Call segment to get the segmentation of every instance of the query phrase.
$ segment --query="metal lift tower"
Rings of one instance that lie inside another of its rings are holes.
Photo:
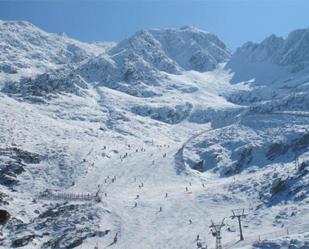
[[[231,217],[232,219],[237,218],[238,220],[239,227],[240,233],[240,240],[244,240],[242,229],[241,223],[241,219],[246,217],[248,215],[244,213],[244,209],[235,209],[233,210],[232,211],[233,215]]]
[[[214,224],[214,223],[211,219],[211,226],[209,226],[210,229],[213,236],[216,237],[216,249],[222,249],[221,240],[222,239],[221,234],[221,229],[224,225],[225,227],[224,221],[225,217],[220,224]]]

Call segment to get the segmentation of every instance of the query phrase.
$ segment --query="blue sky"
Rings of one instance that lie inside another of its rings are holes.
[[[138,30],[148,28],[156,28],[179,27],[186,25],[194,26],[216,34],[226,43],[229,48],[234,49],[247,41],[259,41],[273,33],[284,37],[293,29],[309,27],[309,0],[190,0],[109,0],[40,0],[33,1],[21,0],[0,1],[0,20],[27,20],[49,32],[64,32],[69,36],[84,41],[118,41],[133,34]]]

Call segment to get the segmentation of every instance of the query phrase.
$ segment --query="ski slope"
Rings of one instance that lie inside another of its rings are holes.
[[[126,122],[111,123],[112,130],[106,129],[100,130],[102,124],[96,121],[98,116],[104,117],[105,110],[98,106],[96,101],[116,102],[112,99],[120,97],[115,91],[100,87],[99,91],[90,90],[88,99],[70,96],[52,100],[47,108],[13,100],[14,99],[2,96],[1,109],[4,114],[1,119],[1,128],[9,130],[0,138],[7,143],[43,154],[47,153],[48,157],[41,164],[41,170],[32,165],[21,177],[21,185],[17,187],[18,193],[10,194],[16,198],[10,204],[16,207],[11,213],[25,222],[30,221],[35,217],[31,210],[37,209],[43,213],[47,206],[59,204],[64,206],[74,202],[80,205],[87,204],[90,210],[94,209],[99,218],[93,225],[100,231],[110,230],[104,237],[87,237],[78,248],[94,248],[97,243],[100,248],[196,248],[196,239],[198,234],[201,241],[211,247],[215,241],[209,231],[210,220],[218,221],[231,215],[231,210],[237,208],[245,208],[249,215],[244,230],[245,237],[254,234],[265,234],[265,231],[282,231],[282,224],[273,224],[274,217],[284,210],[289,213],[296,209],[302,222],[302,233],[308,230],[306,219],[308,213],[305,205],[299,207],[295,202],[255,211],[260,201],[241,188],[254,183],[253,179],[264,180],[266,174],[278,167],[277,162],[262,170],[254,172],[244,172],[236,176],[222,178],[214,172],[197,172],[184,165],[183,152],[188,153],[187,144],[193,143],[198,138],[218,129],[213,129],[210,123],[198,124],[187,122],[171,125],[147,118],[130,115],[130,125]],[[40,199],[34,207],[29,201],[33,198],[38,198],[39,193],[47,188],[63,193],[96,193],[100,187],[102,199],[101,203],[82,201],[65,201]],[[222,243],[233,246],[238,237],[235,221],[226,220],[230,231],[224,229]],[[23,248],[38,248],[46,239],[37,238]],[[299,223],[299,219],[283,221],[284,227],[294,227]],[[122,103],[121,100],[117,106],[105,106],[116,114]],[[294,172],[294,162],[284,164],[288,172]],[[50,239],[60,233],[61,229],[51,233]],[[26,216],[20,214],[20,207],[27,212]],[[78,214],[71,213],[73,222]],[[235,244],[240,248],[246,248],[247,245]],[[128,97],[123,103],[129,103],[132,97]],[[116,233],[118,242],[112,244]],[[116,177],[115,181],[111,182],[112,177]],[[76,106],[80,107],[76,114]],[[207,88],[207,83],[202,86]]]
[[[222,231],[223,248],[289,248],[308,248],[309,215],[308,208],[309,179],[307,75],[305,70],[293,74],[288,70],[273,82],[255,82],[253,77],[261,71],[250,72],[250,79],[234,84],[234,72],[223,63],[230,58],[230,52],[217,37],[197,29],[189,28],[142,31],[117,44],[85,44],[57,35],[47,34],[28,23],[0,22],[6,45],[12,41],[11,35],[18,32],[16,43],[23,45],[3,54],[7,65],[12,65],[10,57],[22,51],[21,66],[25,65],[29,68],[0,72],[0,86],[5,86],[0,93],[0,145],[1,178],[0,205],[10,210],[11,218],[0,238],[0,248],[84,248],[147,249],[186,249],[197,248],[197,236],[203,245],[214,248],[215,240],[209,229],[212,220],[219,223],[224,217],[226,224]],[[230,218],[232,209],[244,208],[248,216],[243,222],[245,242],[238,242],[238,223]],[[22,50],[23,46],[40,49],[39,55],[47,61],[29,59],[27,51]],[[52,54],[47,46],[34,43],[41,36],[51,45]],[[57,63],[54,58],[60,48],[66,55]],[[203,170],[194,170],[193,166],[203,160]],[[237,66],[239,61],[232,57]],[[33,78],[21,80],[24,76]]]

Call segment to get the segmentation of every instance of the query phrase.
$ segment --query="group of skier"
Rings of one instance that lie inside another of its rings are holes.
[[[122,155],[119,156],[121,162],[126,158],[132,155],[132,152],[138,153],[139,152],[146,152],[146,150],[144,147],[136,148],[130,144],[127,144],[127,149],[131,151],[130,153],[126,152]],[[113,183],[117,180],[116,176],[111,177],[107,176],[104,180],[105,184],[109,183]],[[137,194],[134,203],[133,208],[137,208],[138,204],[137,200],[140,199],[140,194]],[[161,144],[163,145],[156,145],[156,147],[160,150],[163,148],[169,148],[170,146],[166,144]],[[112,243],[110,245],[117,243],[118,237],[118,233],[116,233]],[[140,182],[138,186],[139,189],[142,189],[144,187],[144,183]],[[98,185],[98,189],[99,189],[96,195],[99,200],[99,194],[101,186],[102,185]],[[163,212],[163,207],[159,205],[159,208],[157,212]],[[163,159],[164,158],[168,157],[166,152],[162,154]],[[103,146],[102,150],[107,150],[107,146]],[[166,192],[165,194],[165,198],[168,198],[168,193]],[[152,160],[152,165],[154,165],[156,160]],[[134,178],[134,182],[137,182],[137,178],[135,176]],[[192,224],[192,220],[190,218],[189,223]],[[107,193],[105,192],[104,194],[106,198],[107,197]],[[153,156],[153,152],[150,156],[151,157]],[[153,141],[152,140],[152,145],[154,145]]]

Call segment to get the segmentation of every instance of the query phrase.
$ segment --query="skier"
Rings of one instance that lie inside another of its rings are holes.
[[[185,190],[188,191],[188,187],[186,187]]]
[[[138,196],[137,194],[136,199],[139,199],[139,195]]]
[[[113,244],[115,244],[117,242],[118,238],[118,231],[115,235],[114,239],[113,240]]]
[[[166,199],[168,197],[168,193],[166,193],[165,196]]]
[[[100,196],[95,196],[95,201],[99,203],[102,201],[102,200]]]
[[[205,185],[205,184],[203,183],[202,185],[204,189]]]
[[[189,224],[193,224],[193,222],[190,218],[189,220]]]
[[[160,206],[159,212],[162,212],[162,207]]]
[[[201,241],[197,241],[197,248],[202,248],[202,242]]]

